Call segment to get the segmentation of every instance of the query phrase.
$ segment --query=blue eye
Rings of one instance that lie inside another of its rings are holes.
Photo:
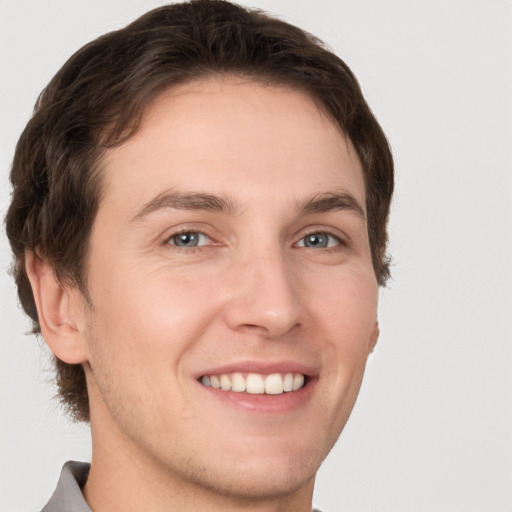
[[[209,242],[209,237],[203,233],[195,232],[183,232],[172,236],[169,240],[169,243],[178,247],[187,248],[192,248],[204,245]]]
[[[317,232],[315,233],[311,233],[305,236],[301,239],[297,245],[300,247],[317,248],[327,248],[336,246],[340,244],[340,240],[335,236],[325,232]]]

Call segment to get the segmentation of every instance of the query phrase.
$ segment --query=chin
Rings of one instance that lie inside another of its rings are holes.
[[[217,495],[228,496],[241,500],[262,501],[289,496],[299,492],[304,489],[312,490],[316,473],[323,459],[319,457],[318,451],[311,447],[307,451],[301,450],[296,450],[292,453],[283,450],[260,450],[260,453],[254,452],[250,453],[241,451],[237,453],[226,454],[212,465],[210,460],[202,465],[194,465],[190,460],[188,468],[182,466],[182,470],[186,473],[192,484],[208,490]]]
[[[218,495],[223,495],[242,500],[263,501],[292,495],[305,488],[313,487],[315,475],[319,465],[313,465],[309,463],[288,465],[284,462],[279,462],[274,459],[265,463],[261,462],[254,464],[243,463],[220,472],[219,468],[194,475],[200,479],[196,482]]]

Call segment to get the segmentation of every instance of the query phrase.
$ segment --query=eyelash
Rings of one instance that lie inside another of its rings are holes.
[[[300,241],[303,241],[307,237],[313,235],[323,235],[333,239],[338,243],[334,246],[322,248],[325,251],[332,251],[342,246],[346,246],[346,242],[339,236],[328,230],[312,229],[301,236]],[[301,247],[309,248],[305,246],[301,246]]]
[[[205,233],[197,230],[184,228],[175,232],[164,240],[163,245],[172,246],[174,250],[183,251],[189,253],[198,252],[203,250],[209,245],[204,245],[188,247],[180,246],[171,243],[172,239],[185,234],[192,234],[205,236],[211,241],[211,237]],[[303,241],[307,237],[313,235],[322,235],[327,236],[333,239],[338,243],[334,246],[320,248],[326,251],[334,251],[341,246],[347,246],[346,242],[339,236],[328,230],[324,230],[312,229],[302,235],[299,241]],[[309,248],[313,248],[303,245],[299,247]]]
[[[211,241],[211,237],[205,233],[200,231],[191,229],[183,228],[173,233],[168,237],[164,240],[163,245],[172,246],[174,250],[188,252],[186,253],[197,252],[203,250],[206,246],[203,245],[199,246],[186,247],[175,245],[170,242],[175,238],[185,234],[192,234],[201,235],[206,237]]]

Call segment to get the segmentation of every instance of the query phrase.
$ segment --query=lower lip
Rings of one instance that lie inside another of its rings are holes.
[[[241,408],[247,411],[262,414],[281,414],[293,411],[303,406],[310,398],[316,383],[316,379],[310,378],[305,386],[297,391],[285,392],[279,395],[263,394],[251,394],[244,392],[224,391],[220,389],[205,386],[199,383],[203,390],[207,392],[212,396],[222,401],[230,406]]]

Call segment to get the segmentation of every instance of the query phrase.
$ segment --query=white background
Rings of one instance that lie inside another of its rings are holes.
[[[351,66],[392,144],[396,161],[397,184],[390,229],[394,279],[380,297],[381,340],[370,364],[358,403],[340,441],[319,473],[314,502],[331,512],[342,511],[512,511],[511,245],[512,95],[511,0],[346,0],[317,1],[253,0],[249,5],[263,7],[321,37]],[[23,333],[30,327],[19,309],[13,285],[7,272],[11,259],[4,233],[0,237],[0,512],[37,510],[50,498],[64,460],[90,458],[88,429],[68,422],[54,400],[47,357],[36,339]],[[37,95],[70,54],[97,35],[120,27],[160,2],[136,0],[31,0],[4,0],[0,2],[0,181],[0,213],[3,219],[9,200],[8,171],[16,140],[27,121]]]

